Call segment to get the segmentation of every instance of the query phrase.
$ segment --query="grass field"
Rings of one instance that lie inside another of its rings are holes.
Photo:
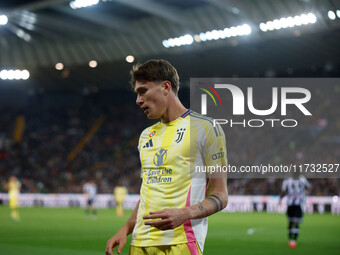
[[[46,255],[103,255],[107,239],[116,232],[129,216],[130,210],[123,219],[116,217],[113,210],[98,210],[98,220],[84,218],[84,211],[80,209],[20,208],[21,220],[17,222],[12,221],[9,216],[9,208],[0,206],[0,255],[7,255]],[[302,225],[302,232],[299,238],[298,246],[293,251],[287,247],[286,220],[285,215],[260,213],[241,213],[233,214],[219,213],[209,218],[209,229],[204,254],[209,255],[221,254],[236,255],[251,254],[255,255],[274,254],[314,254],[319,255],[340,254],[340,217],[328,214],[322,215],[305,215],[305,221]],[[126,245],[122,254],[128,254],[128,245]]]

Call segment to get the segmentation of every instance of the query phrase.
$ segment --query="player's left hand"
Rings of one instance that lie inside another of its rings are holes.
[[[142,216],[144,220],[153,219],[159,219],[161,220],[151,221],[147,221],[143,224],[148,225],[149,225],[157,228],[161,230],[164,230],[173,229],[181,225],[187,220],[189,219],[188,210],[184,208],[179,209],[175,208],[167,209],[165,209],[153,212],[152,213],[151,211],[149,215]]]

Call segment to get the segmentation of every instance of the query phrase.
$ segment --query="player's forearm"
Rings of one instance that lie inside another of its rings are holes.
[[[208,195],[206,199],[199,203],[185,208],[187,210],[189,217],[189,219],[197,219],[206,217],[224,209],[227,205],[228,201],[228,197],[227,190],[224,191],[226,192],[215,192],[213,193]]]
[[[120,231],[122,231],[127,235],[131,234],[133,230],[136,223],[138,209],[139,205],[139,200],[133,212],[127,221],[121,229]]]

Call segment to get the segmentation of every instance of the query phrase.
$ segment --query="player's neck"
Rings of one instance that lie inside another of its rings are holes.
[[[175,120],[184,114],[187,109],[184,107],[178,98],[179,97],[175,97],[169,102],[168,106],[165,111],[165,112],[161,118],[162,122],[164,123],[168,123]]]

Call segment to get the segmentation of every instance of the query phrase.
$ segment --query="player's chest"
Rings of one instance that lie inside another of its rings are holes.
[[[141,162],[143,167],[154,168],[160,167],[168,165],[176,165],[180,163],[184,163],[189,159],[190,155],[190,130],[188,126],[182,125],[184,126],[176,126],[159,129],[151,129],[148,135],[148,137],[144,137],[143,142],[141,145],[140,154]]]

